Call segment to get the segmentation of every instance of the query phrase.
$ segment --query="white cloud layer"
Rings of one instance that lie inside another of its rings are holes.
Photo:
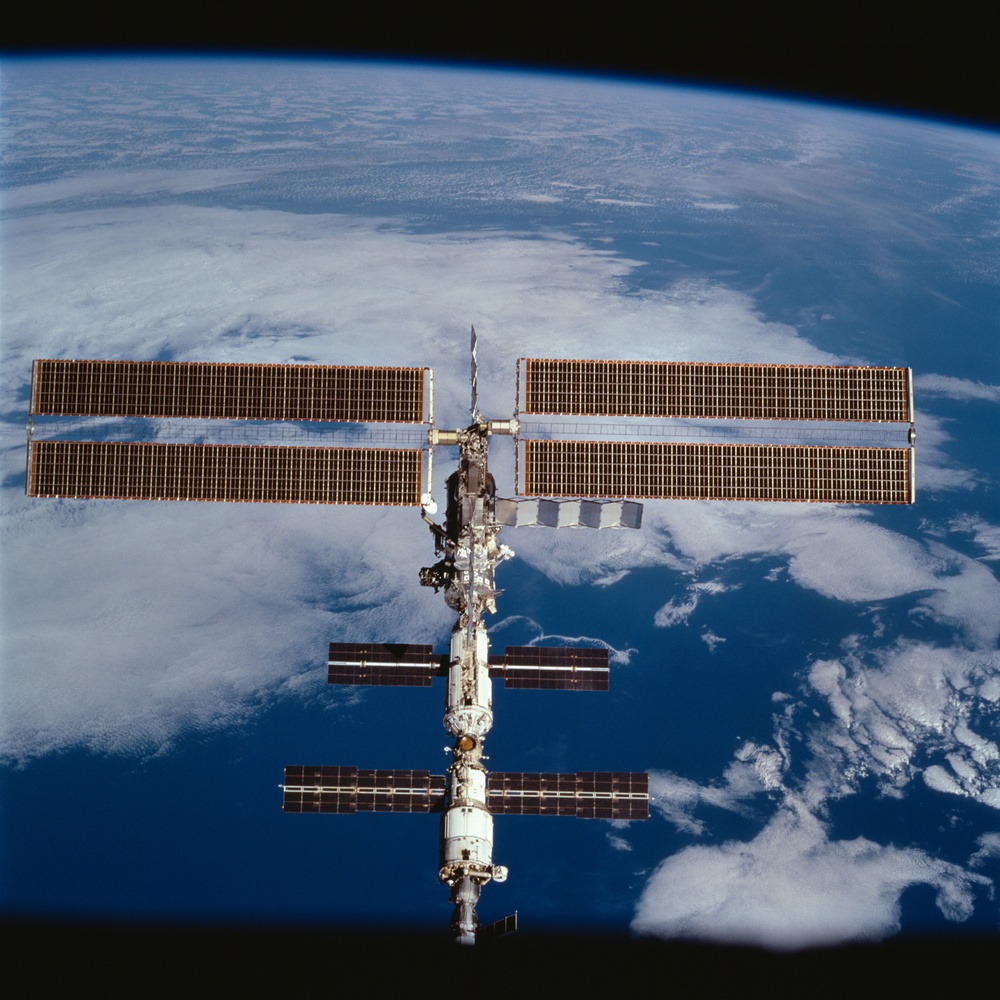
[[[867,651],[856,638],[846,641],[844,654],[835,660],[817,660],[809,670],[809,685],[827,701],[833,721],[812,728],[809,741],[813,756],[813,798],[849,793],[857,782],[868,775],[876,776],[885,793],[898,796],[921,770],[920,762],[929,754],[933,761],[923,772],[924,781],[935,790],[971,797],[992,808],[1000,809],[1000,749],[991,735],[990,717],[995,718],[996,686],[1000,673],[1000,652],[942,647],[903,640],[886,649]]]
[[[941,396],[958,400],[968,400],[1000,403],[1000,386],[994,385],[957,377],[927,373],[914,376],[914,390],[922,395]]]
[[[835,840],[809,810],[790,798],[752,841],[688,847],[663,861],[646,886],[632,925],[637,932],[790,949],[883,937],[899,929],[900,896],[907,887],[923,883],[934,887],[937,906],[949,920],[967,920],[973,909],[973,885],[988,885],[990,881],[918,850],[882,846],[867,839]]]
[[[514,361],[519,355],[577,354],[580,328],[601,328],[608,336],[592,353],[619,354],[624,343],[635,357],[661,357],[669,340],[671,357],[830,361],[833,357],[804,343],[791,326],[762,321],[748,296],[698,281],[631,298],[618,295],[618,280],[636,264],[611,253],[587,249],[569,238],[525,241],[515,234],[412,236],[382,222],[332,216],[171,206],[44,214],[41,192],[32,192],[34,212],[5,221],[2,386],[9,416],[3,453],[6,523],[4,598],[5,655],[3,751],[18,759],[81,743],[102,750],[150,752],[190,728],[237,721],[298,672],[316,669],[317,653],[339,628],[355,638],[429,639],[443,629],[447,609],[410,578],[430,554],[413,512],[336,510],[336,533],[328,510],[32,501],[20,494],[24,444],[13,399],[24,396],[34,357],[101,357],[371,363],[374,344],[380,364],[434,364],[438,424],[464,424],[468,397],[467,324],[474,319],[480,334],[480,406],[503,417],[512,410]],[[669,546],[650,545],[654,530],[576,539],[571,560],[546,564],[549,576],[566,581],[677,561]],[[516,538],[530,561],[552,546],[538,535]],[[47,191],[54,201],[79,195],[72,181]],[[48,294],[55,273],[64,295]],[[497,461],[498,479],[511,460]]]
[[[5,221],[2,391],[8,416],[20,407],[34,357],[172,357],[222,361],[372,363],[434,365],[438,424],[464,424],[468,398],[467,328],[474,320],[480,335],[480,406],[492,416],[513,410],[514,359],[522,355],[577,355],[581,329],[601,329],[605,337],[587,344],[589,355],[693,360],[832,362],[842,360],[805,342],[793,327],[763,319],[750,296],[699,280],[623,297],[619,282],[639,263],[584,247],[564,232],[529,241],[513,233],[414,236],[392,220],[175,207],[22,215]],[[820,818],[824,803],[873,773],[891,795],[919,776],[930,788],[997,807],[997,744],[977,720],[977,709],[1000,701],[1000,584],[983,564],[931,539],[907,538],[862,511],[809,505],[650,504],[642,532],[574,533],[572,546],[537,530],[511,532],[519,556],[559,583],[609,583],[639,567],[668,567],[693,577],[734,560],[765,557],[781,561],[787,581],[842,605],[906,599],[912,622],[930,621],[955,635],[951,649],[911,640],[847,637],[839,652],[811,663],[805,684],[829,717],[814,724],[788,702],[771,746],[745,742],[717,784],[660,774],[654,781],[659,813],[692,836],[706,833],[700,805],[744,812],[763,792],[785,798],[761,831],[747,842],[692,846],[664,860],[645,889],[635,917],[638,931],[793,946],[883,935],[898,926],[900,893],[911,884],[931,884],[948,919],[963,919],[980,878],[916,850],[832,839]],[[189,730],[237,723],[267,699],[321,688],[323,645],[331,639],[438,641],[451,624],[441,598],[415,585],[417,568],[430,560],[430,541],[414,512],[220,505],[38,503],[22,497],[23,445],[19,428],[4,442],[4,613],[3,752],[18,760],[76,745],[113,752],[155,753]],[[918,456],[921,490],[970,488],[978,474],[952,467],[943,423],[922,416]],[[703,582],[662,600],[655,625],[679,626],[714,592]],[[928,375],[917,388],[953,398],[996,400],[993,386]],[[793,795],[788,774],[792,723],[807,731],[808,776]],[[965,527],[994,559],[996,529],[981,518]],[[31,206],[82,193],[66,189],[24,192]],[[231,182],[190,176],[170,181],[177,191]],[[513,462],[500,452],[494,469],[503,494]],[[124,177],[143,191],[159,180]],[[920,752],[941,750],[923,771]],[[707,193],[703,207],[731,207]],[[725,639],[709,629],[702,637],[710,646]],[[66,295],[48,294],[54,273]]]
[[[884,794],[899,798],[913,781],[921,779],[933,791],[973,799],[985,806],[1000,809],[1000,749],[995,738],[996,709],[1000,702],[1000,654],[993,648],[975,650],[899,640],[888,647],[869,648],[863,636],[851,636],[838,659],[815,660],[808,673],[809,688],[827,702],[830,721],[816,722],[811,708],[778,694],[773,747],[745,742],[719,781],[704,785],[673,774],[651,774],[650,790],[655,810],[681,832],[701,838],[710,832],[708,807],[754,816],[776,794],[781,803],[758,834],[749,840],[689,846],[668,857],[649,880],[637,907],[633,928],[640,933],[688,937],[789,949],[882,937],[899,929],[901,895],[909,886],[928,885],[935,889],[938,908],[948,920],[961,921],[972,915],[976,891],[992,890],[991,880],[919,849],[884,846],[864,837],[838,841],[821,818],[831,800],[855,794],[866,780],[875,777]],[[969,863],[975,869],[997,856],[999,838],[987,833]],[[804,777],[791,777],[792,748],[803,736],[808,754]]]
[[[654,624],[658,627],[664,628],[686,623],[698,605],[701,595],[723,593],[733,588],[717,581],[697,581],[688,587],[688,596],[684,598],[673,598],[661,607],[654,616]],[[710,641],[726,641],[714,635]]]
[[[413,585],[422,556],[422,535],[413,531],[412,511],[339,511],[338,532],[329,531],[329,512],[319,507],[290,508],[203,504],[81,504],[60,500],[38,511],[22,501],[17,534],[4,545],[8,569],[17,568],[4,593],[3,752],[17,760],[79,744],[100,751],[152,753],[191,729],[230,725],[252,713],[264,694],[322,686],[325,642],[391,634],[431,643],[448,625],[447,608],[428,591]],[[384,547],[353,541],[374,537],[391,544],[409,572],[400,573]],[[392,606],[392,624],[386,620],[385,606]]]
[[[950,526],[953,531],[972,534],[975,543],[982,548],[982,558],[990,561],[1000,559],[1000,526],[987,522],[984,518],[969,514],[964,514],[955,518],[950,522]]]

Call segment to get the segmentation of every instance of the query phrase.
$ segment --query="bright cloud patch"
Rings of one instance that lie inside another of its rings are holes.
[[[688,597],[684,599],[671,599],[657,611],[654,617],[654,623],[657,627],[664,628],[686,623],[698,605],[700,596],[706,594],[710,595],[723,593],[733,588],[718,581],[703,581],[692,584],[688,589]],[[724,640],[712,635],[712,640],[706,639],[707,642]]]
[[[915,375],[914,388],[922,394],[935,395],[960,400],[985,401],[995,403],[1000,402],[1000,386],[988,384],[967,379],[933,374]]]
[[[673,600],[669,601],[657,611],[654,617],[654,624],[658,627],[665,628],[685,623],[697,606],[697,597],[693,596],[685,600]]]
[[[627,852],[632,851],[632,847],[630,843],[622,837],[609,832],[608,837],[609,844],[614,850]]]
[[[814,728],[810,739],[814,780],[821,775],[820,786],[841,794],[866,775],[876,775],[887,793],[898,796],[918,771],[917,757],[932,756],[933,761],[922,774],[926,783],[937,791],[968,796],[994,808],[1000,808],[1000,749],[991,737],[995,712],[990,697],[1000,672],[1000,654],[937,647],[911,642],[899,642],[890,649],[871,653],[858,646],[836,660],[815,661],[809,672],[809,685],[826,699],[834,720]]]
[[[1000,560],[1000,526],[988,522],[981,517],[965,514],[955,518],[949,523],[952,530],[958,532],[971,534],[975,542],[983,551],[982,559],[991,560]]]
[[[764,792],[774,791],[782,788],[782,777],[786,764],[780,752],[773,747],[747,741],[737,751],[732,762],[727,767],[721,780],[704,786],[678,775],[667,772],[654,772],[650,774],[650,793],[653,809],[680,830],[701,835],[707,830],[705,822],[694,814],[704,805],[739,813],[747,812],[746,801]]]
[[[386,549],[355,545],[351,539],[377,536],[392,543],[399,560],[419,567],[422,541],[403,511],[337,510],[340,532],[329,533],[329,511],[319,507],[259,507],[231,504],[88,504],[58,501],[33,509],[21,499],[20,534],[5,545],[6,556],[20,565],[16,588],[5,595],[5,648],[2,751],[17,760],[79,744],[101,752],[152,753],[167,747],[175,737],[194,728],[213,728],[241,721],[259,705],[262,692],[321,690],[325,682],[324,653],[326,642],[401,633],[430,642],[448,626],[447,608],[394,567]],[[392,607],[393,622],[387,624],[385,607]]]
[[[710,651],[714,652],[717,647],[727,641],[724,637],[720,637],[709,629],[704,629],[699,638],[709,647]]]
[[[781,808],[752,841],[688,847],[664,861],[653,875],[640,899],[632,926],[637,933],[752,944],[788,949],[881,937],[899,929],[900,896],[911,885],[927,884],[935,888],[937,906],[949,920],[966,920],[973,910],[972,886],[988,880],[916,850],[882,846],[864,838],[845,841],[830,840],[824,826],[806,810],[792,802]]]

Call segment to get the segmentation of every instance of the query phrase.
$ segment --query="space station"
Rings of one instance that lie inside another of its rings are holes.
[[[435,562],[419,570],[419,583],[440,593],[456,617],[445,652],[389,635],[380,642],[334,642],[327,651],[328,682],[333,685],[428,687],[441,677],[445,691],[443,725],[452,741],[446,773],[319,765],[286,766],[282,788],[283,811],[301,814],[376,812],[436,813],[440,824],[439,880],[450,892],[452,939],[466,946],[516,929],[516,915],[481,926],[476,908],[484,885],[507,878],[507,869],[494,861],[494,816],[525,815],[632,821],[649,818],[649,775],[634,771],[547,773],[488,771],[483,747],[493,725],[492,683],[523,690],[608,691],[610,674],[607,648],[516,646],[491,652],[486,616],[497,611],[496,567],[515,554],[498,539],[504,526],[639,530],[643,501],[678,500],[910,505],[915,499],[912,375],[909,368],[520,358],[516,365],[513,416],[487,420],[478,408],[477,334],[471,330],[471,407],[468,427],[449,430],[434,422],[433,373],[429,368],[38,359],[33,363],[25,492],[39,498],[383,505],[416,507],[433,538]],[[515,448],[514,494],[499,498],[487,461],[493,436],[511,437]],[[445,512],[440,521],[432,489],[433,457],[444,448],[458,466],[447,478]],[[289,436],[255,443],[221,441],[223,427],[291,427]],[[331,446],[294,431],[302,424],[330,431]]]

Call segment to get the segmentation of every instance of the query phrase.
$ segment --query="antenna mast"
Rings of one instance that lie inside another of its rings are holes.
[[[477,337],[474,325],[471,328],[471,418],[473,425],[483,423],[483,418],[478,408],[478,381],[477,358]]]

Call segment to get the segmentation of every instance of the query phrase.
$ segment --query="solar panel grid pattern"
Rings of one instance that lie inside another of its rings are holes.
[[[625,497],[639,499],[673,499],[877,503],[910,503],[910,453],[908,449],[651,442],[526,440],[523,494],[548,496]]]
[[[489,656],[490,676],[502,678],[506,687],[514,689],[607,691],[609,686],[608,654],[606,649],[596,649],[561,647],[507,647],[504,653]]]
[[[329,648],[328,671],[328,683],[374,686],[431,686],[434,677],[442,673],[442,656],[434,654],[431,645],[331,643]]]
[[[517,930],[517,913],[502,918],[487,925],[481,925],[477,927],[476,934],[477,941],[501,937],[514,932]]]
[[[57,441],[33,441],[28,495],[44,497],[398,505],[420,505],[423,452],[415,450],[187,444]]]
[[[431,812],[443,804],[446,778],[425,771],[361,769],[341,766],[293,766],[285,768],[283,811],[288,812],[352,814],[358,812]]]
[[[107,361],[37,360],[34,365],[31,412],[42,415],[219,418],[254,420],[276,420],[420,423],[423,419],[425,369],[417,368]]]
[[[525,412],[529,414],[663,418],[701,418],[842,421],[910,421],[908,368],[702,363],[525,359]]]
[[[629,819],[648,819],[648,775],[644,773],[621,772],[536,773],[514,772],[492,772],[488,778],[488,805],[491,813],[510,815],[571,816],[579,818]]]

